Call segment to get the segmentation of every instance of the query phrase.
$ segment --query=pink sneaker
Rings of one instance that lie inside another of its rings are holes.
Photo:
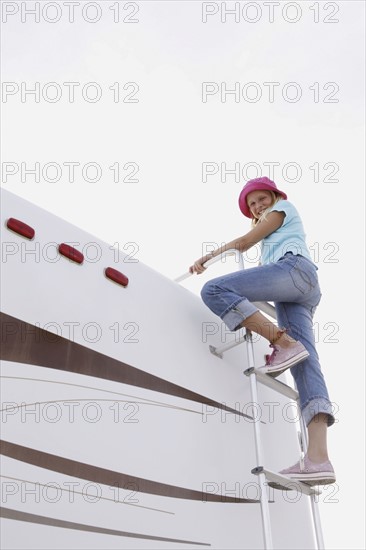
[[[299,461],[294,465],[279,472],[280,474],[295,480],[303,482],[311,486],[316,485],[325,485],[334,483],[336,479],[335,473],[332,465],[330,461],[318,464],[313,462],[305,455],[303,462]]]
[[[264,373],[275,377],[279,375],[287,369],[294,366],[304,360],[309,356],[309,353],[301,342],[297,341],[296,345],[286,348],[273,344],[269,345],[274,349],[271,355],[267,357],[267,362],[263,367],[259,367],[259,370]]]

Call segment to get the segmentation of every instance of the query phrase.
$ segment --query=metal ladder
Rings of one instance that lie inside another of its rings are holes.
[[[308,495],[311,500],[312,517],[318,550],[324,549],[324,543],[319,513],[316,498],[321,492],[319,490],[299,481],[295,481],[287,477],[264,468],[265,463],[260,430],[260,423],[253,422],[255,440],[257,465],[252,471],[253,474],[258,476],[259,483],[263,533],[266,550],[273,550],[273,545],[269,506],[269,497],[267,493],[268,482],[273,487],[280,489],[301,491],[302,494]],[[249,377],[250,383],[252,402],[258,404],[258,383],[262,384],[283,395],[295,401],[299,407],[299,396],[297,391],[280,381],[255,369],[254,362],[254,358],[253,343],[249,331],[246,331],[246,337],[249,368],[244,371],[244,374]],[[299,441],[302,455],[301,460],[307,449],[307,431],[302,417],[300,413],[300,424]]]
[[[263,465],[265,463],[259,422],[253,422],[257,465],[251,472],[258,477],[260,492],[260,499],[264,546],[265,550],[273,550],[273,545],[269,503],[268,486],[280,489],[301,491],[301,493],[309,496],[311,503],[312,519],[318,550],[324,550],[324,543],[320,518],[316,497],[321,494],[319,490],[299,481],[295,481],[285,476],[266,469]],[[283,395],[295,401],[299,409],[299,396],[297,391],[284,383],[256,369],[255,364],[252,336],[250,330],[244,329],[244,336],[230,343],[217,348],[209,345],[210,352],[219,358],[223,358],[223,354],[231,348],[246,342],[247,355],[249,368],[244,371],[250,382],[252,403],[258,403],[258,383],[262,384]],[[207,261],[204,265],[208,267],[228,255],[235,255],[239,265],[239,270],[244,268],[244,262],[242,254],[237,249],[231,249]],[[308,443],[306,426],[300,413],[300,432],[298,432],[301,452],[301,459],[306,452]],[[276,312],[274,307],[266,302],[253,302],[261,311],[276,320]],[[180,282],[193,275],[189,272],[175,279],[175,282]]]

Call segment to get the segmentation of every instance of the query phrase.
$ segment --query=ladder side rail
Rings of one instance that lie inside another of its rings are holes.
[[[311,502],[312,516],[318,550],[324,550],[325,547],[321,522],[318,504],[317,499],[317,495],[310,495]],[[307,431],[304,420],[299,409],[300,415],[300,425],[302,440],[302,445],[304,453],[308,452],[307,451],[308,445],[308,440]]]
[[[267,482],[265,472],[258,473],[260,493],[260,498],[262,525],[265,547],[266,550],[273,550],[273,545],[269,505],[267,491]],[[259,403],[258,398],[258,391],[256,375],[254,369],[255,362],[254,357],[253,343],[250,330],[246,330],[247,354],[249,369],[251,369],[251,374],[249,374],[252,402],[254,406]],[[253,413],[253,419],[255,444],[257,465],[264,465],[264,454],[262,444],[260,427],[259,424],[255,418],[255,413]]]
[[[221,260],[227,256],[234,255],[239,263],[239,269],[244,269],[244,262],[242,254],[236,249],[230,249],[225,251],[218,255],[206,261],[203,265],[206,268]],[[174,279],[175,282],[180,282],[194,275],[189,271]]]

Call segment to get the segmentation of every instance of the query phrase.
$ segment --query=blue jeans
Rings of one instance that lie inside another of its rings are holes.
[[[269,301],[274,302],[276,310],[278,326],[287,329],[287,333],[295,339],[301,341],[310,354],[308,358],[291,369],[299,395],[300,407],[306,426],[318,412],[328,414],[328,427],[335,422],[325,382],[319,362],[313,329],[313,315],[321,298],[316,265],[303,256],[288,253],[276,262],[240,271],[216,278],[206,283],[202,289],[201,294],[203,301],[215,314],[219,316],[230,330],[234,331],[239,329],[242,322],[259,310],[252,302]]]

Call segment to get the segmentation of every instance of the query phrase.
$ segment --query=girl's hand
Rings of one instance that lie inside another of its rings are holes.
[[[207,262],[211,257],[212,259],[212,255],[208,255],[204,257],[203,257],[198,260],[195,261],[193,265],[189,267],[189,272],[193,274],[195,273],[200,274],[201,274],[207,269],[203,264]]]

